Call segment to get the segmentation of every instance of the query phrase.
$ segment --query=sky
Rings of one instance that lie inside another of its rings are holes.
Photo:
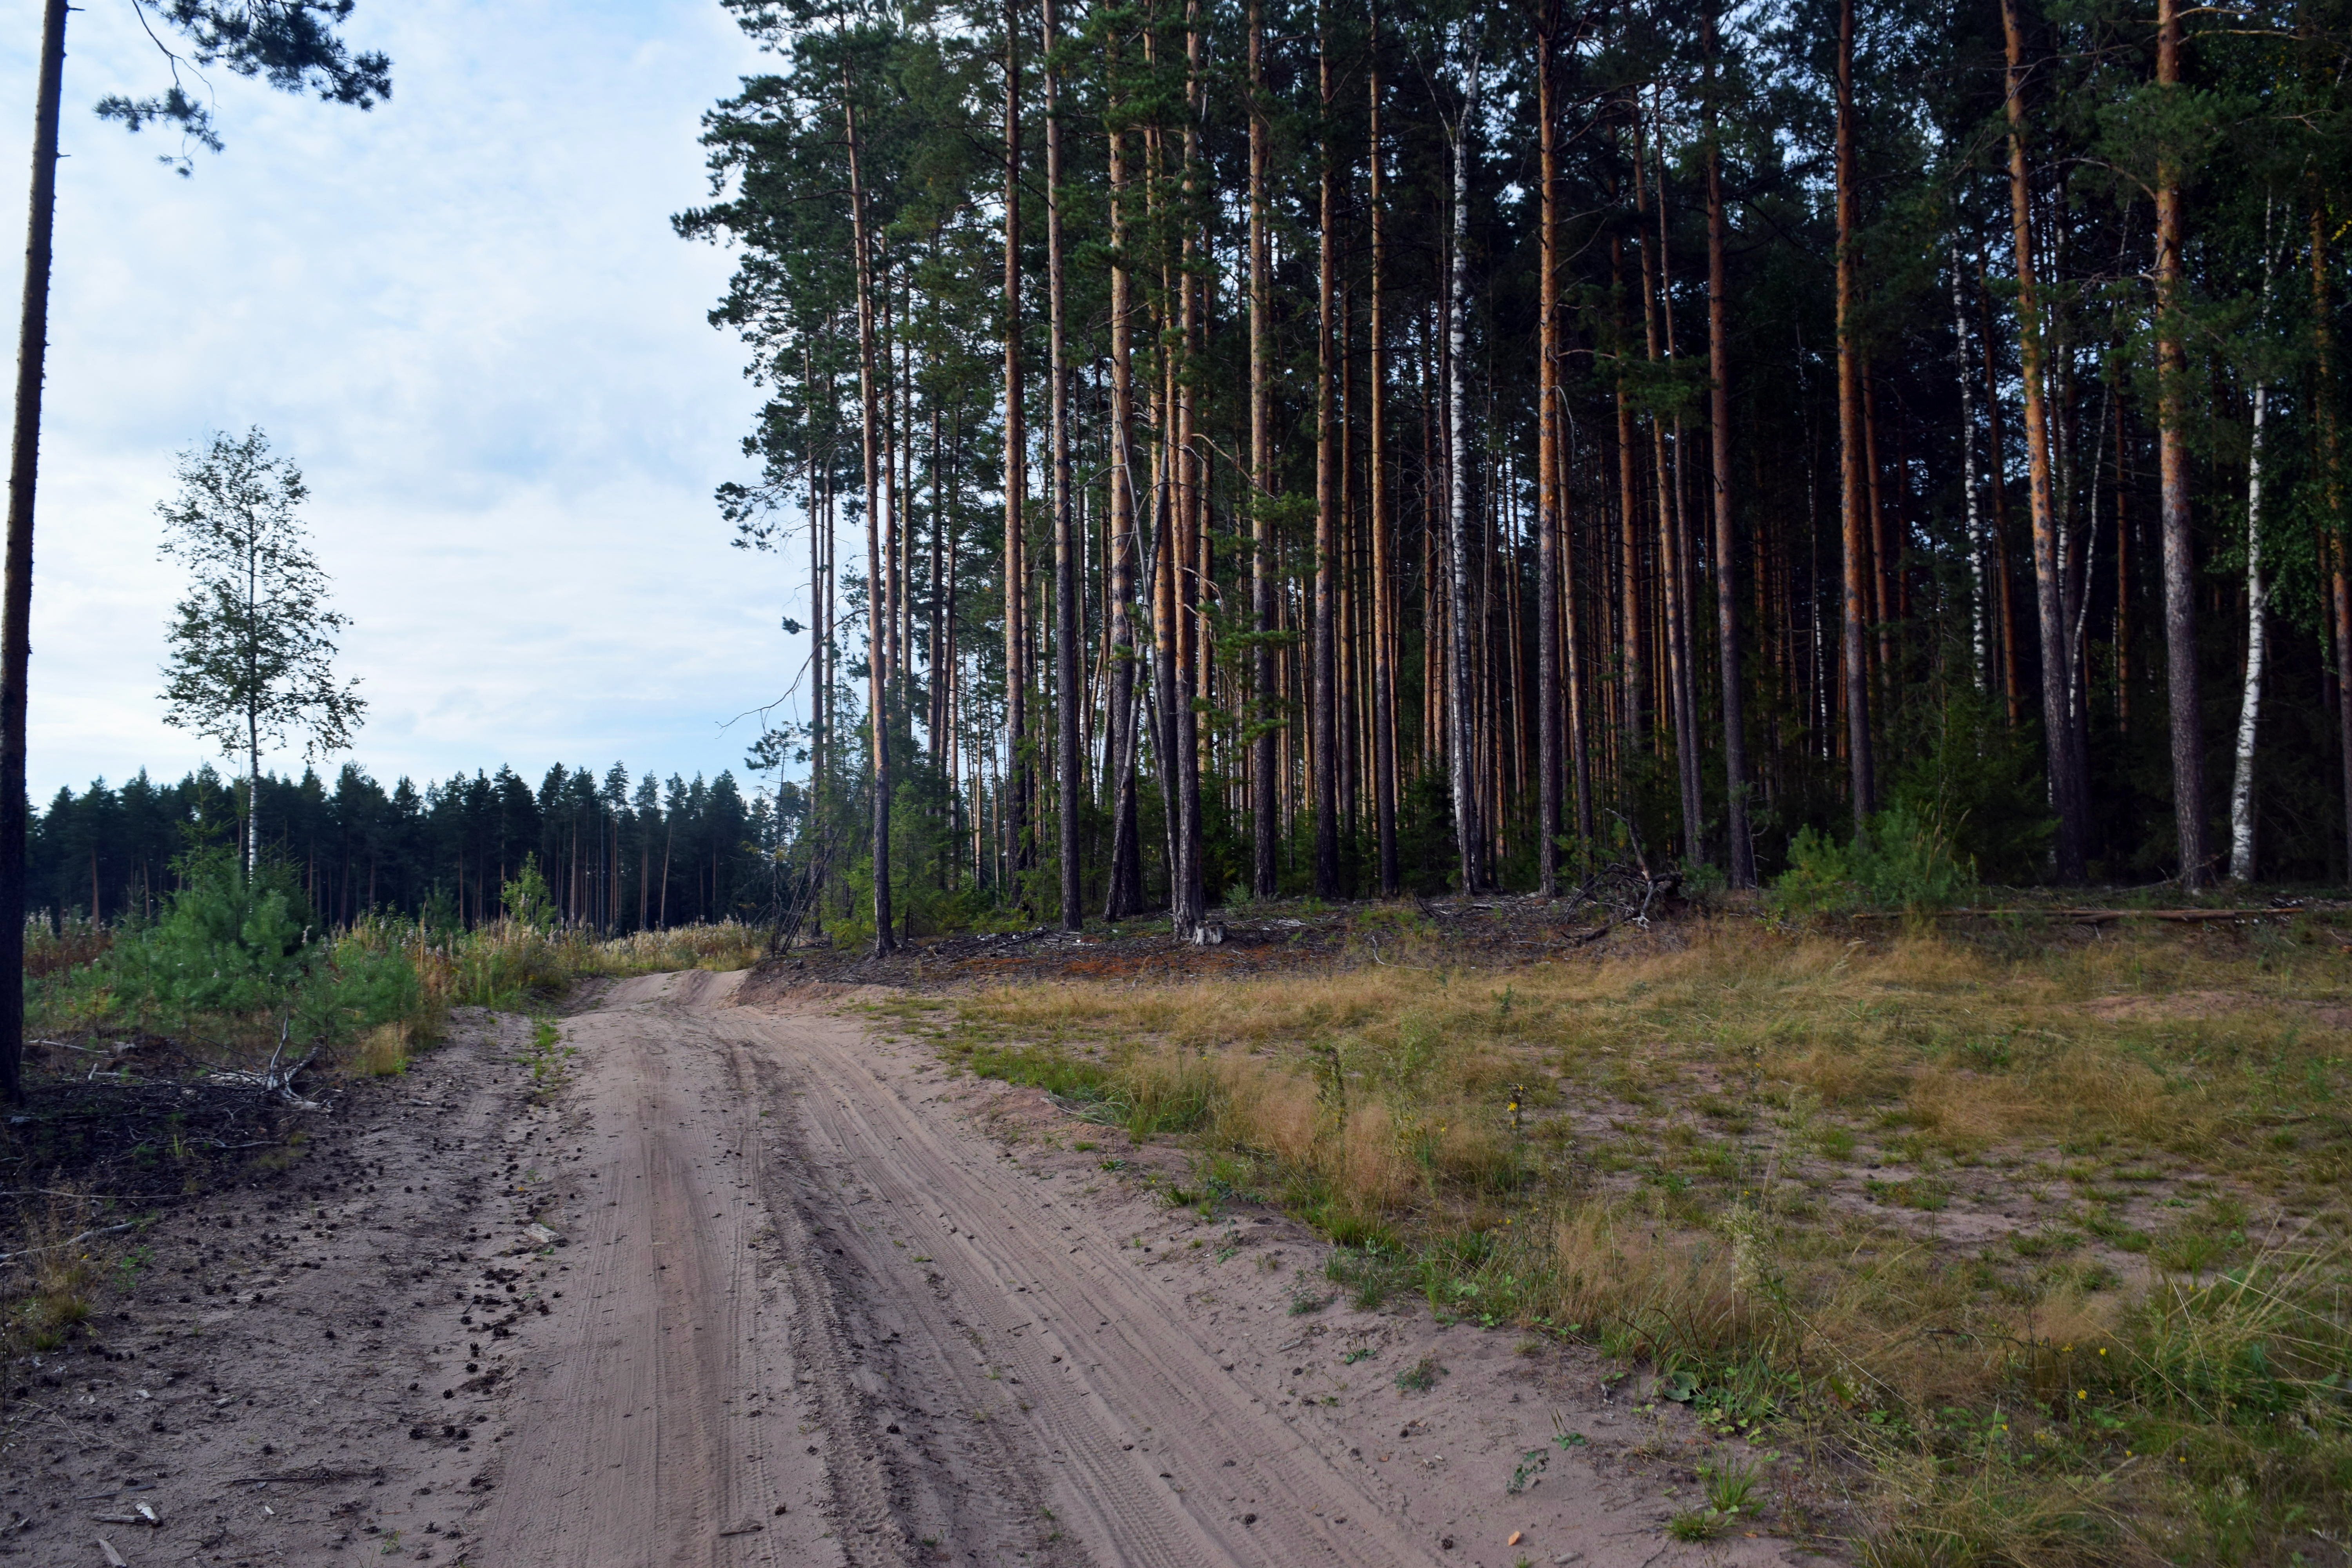
[[[155,550],[178,452],[255,425],[305,472],[314,547],[351,618],[340,660],[371,706],[351,757],[387,784],[511,764],[535,782],[551,763],[691,775],[741,765],[761,707],[789,685],[794,652],[778,625],[794,600],[785,559],[735,551],[711,499],[715,484],[750,474],[740,443],[759,404],[740,342],[705,320],[732,266],[727,252],[675,237],[669,216],[708,195],[698,117],[761,60],[714,0],[360,0],[344,36],[393,57],[394,96],[364,114],[206,72],[225,153],[196,151],[187,180],[158,162],[179,140],[98,121],[90,108],[106,92],[154,92],[169,77],[128,0],[84,0],[70,20],[34,589],[28,781],[35,800],[138,771],[170,779],[214,757],[205,742],[163,723],[163,630],[182,581]],[[39,9],[35,0],[0,0],[0,172],[28,167]],[[8,234],[23,220],[24,185],[0,178]],[[5,298],[19,298],[22,251],[11,239]],[[299,769],[299,748],[263,763]]]

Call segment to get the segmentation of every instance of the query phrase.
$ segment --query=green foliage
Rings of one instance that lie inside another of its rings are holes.
[[[521,868],[514,878],[503,883],[501,907],[507,919],[528,929],[543,931],[552,928],[556,921],[556,908],[549,887],[539,868],[536,853],[527,854]]]
[[[1907,805],[1897,805],[1872,818],[1850,844],[1843,844],[1811,828],[1801,828],[1790,843],[1789,869],[1771,885],[1769,906],[1781,919],[1874,910],[1916,913],[1952,907],[1966,899],[1977,886],[1974,865],[1957,857],[1940,825]]]
[[[127,929],[97,962],[42,982],[36,1005],[63,1010],[93,1026],[154,1028],[188,1033],[273,1033],[279,1025],[302,1042],[338,1040],[384,1023],[422,1021],[428,1005],[417,971],[402,952],[355,938],[323,941],[302,889],[298,868],[267,860],[250,879],[232,851],[215,847],[190,851],[174,868],[184,885],[168,898],[160,920]]]
[[[1998,880],[2021,882],[2034,879],[2044,864],[2055,828],[2047,800],[2038,742],[2029,731],[2006,725],[1999,698],[1963,680],[1939,686],[1911,728],[1910,760],[1898,775],[1890,799],[1917,820],[1938,826],[1955,858]]]
[[[345,749],[366,708],[353,682],[334,678],[335,635],[350,622],[328,605],[328,579],[310,552],[299,510],[310,492],[292,461],[272,457],[265,436],[256,427],[238,439],[217,434],[207,447],[181,454],[179,499],[157,507],[165,527],[164,553],[180,561],[191,578],[167,634],[171,655],[165,668],[166,723],[195,731],[234,756],[277,744],[293,731],[306,731],[306,754]]]
[[[222,849],[194,851],[178,867],[184,886],[169,897],[162,920],[116,943],[102,968],[120,1000],[176,1022],[205,1014],[249,1015],[278,1010],[311,976],[323,952],[310,942],[311,915],[292,867],[267,863],[249,879],[234,857]]]

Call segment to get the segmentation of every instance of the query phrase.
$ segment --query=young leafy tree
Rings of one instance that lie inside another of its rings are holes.
[[[167,724],[196,731],[247,762],[245,863],[249,877],[257,863],[258,823],[257,791],[261,749],[303,731],[306,759],[346,748],[366,709],[354,680],[339,680],[331,665],[338,647],[332,637],[350,623],[328,603],[329,580],[310,552],[299,510],[309,491],[292,461],[273,457],[258,427],[236,439],[223,434],[182,456],[179,498],[157,506],[166,531],[161,552],[188,569],[192,581],[167,632],[171,656],[163,669]]]
[[[46,0],[37,85],[5,555],[5,581],[0,581],[0,1096],[21,1100],[22,967],[26,837],[26,716],[34,511],[47,321],[68,0]],[[380,52],[352,53],[336,30],[351,15],[353,0],[163,0],[140,13],[170,62],[172,83],[165,92],[139,100],[109,94],[96,109],[135,132],[150,123],[176,124],[185,138],[215,152],[223,146],[207,107],[189,98],[178,79],[182,60],[154,34],[151,16],[188,39],[194,65],[222,65],[236,75],[263,78],[273,87],[366,110],[390,94],[390,60]],[[184,154],[163,159],[185,176],[192,169]]]

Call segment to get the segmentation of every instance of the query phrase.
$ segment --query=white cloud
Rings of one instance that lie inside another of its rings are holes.
[[[181,180],[154,161],[177,142],[96,121],[89,108],[103,92],[152,90],[163,68],[125,0],[90,0],[71,22],[36,579],[29,780],[37,796],[145,767],[169,777],[204,759],[202,744],[163,725],[155,691],[174,578],[154,557],[154,503],[169,491],[174,454],[215,431],[257,424],[306,470],[319,552],[354,625],[344,651],[373,707],[355,754],[386,782],[512,763],[530,775],[555,761],[689,773],[739,764],[748,736],[718,724],[776,693],[799,655],[776,628],[794,588],[789,563],[730,549],[710,489],[745,467],[738,445],[759,399],[740,375],[741,347],[704,321],[731,265],[725,253],[677,239],[668,216],[705,195],[698,116],[760,60],[713,0],[588,3],[361,0],[347,36],[394,57],[394,97],[364,115],[211,72],[226,150]],[[0,169],[26,165],[38,6],[5,0],[0,83]]]

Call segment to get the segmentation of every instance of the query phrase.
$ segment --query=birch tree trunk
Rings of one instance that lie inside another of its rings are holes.
[[[1975,385],[1965,304],[1961,253],[1956,237],[1953,248],[1951,293],[1953,309],[1956,363],[1960,415],[1963,498],[1970,593],[1971,666],[1974,685],[1980,693],[1988,690],[1988,638],[1984,544],[1979,491],[1976,419],[1974,401]]]
[[[1466,374],[1468,293],[1467,256],[1471,141],[1479,107],[1480,61],[1475,48],[1467,60],[1462,109],[1452,146],[1452,250],[1448,278],[1447,418],[1450,439],[1448,527],[1451,602],[1449,606],[1450,665],[1448,671],[1449,775],[1463,893],[1475,894],[1485,887],[1479,805],[1473,773],[1469,627],[1468,534],[1470,500]]]
[[[2256,851],[2253,798],[2255,755],[2266,648],[2266,616],[2270,587],[2263,578],[2263,521],[2267,384],[2258,378],[2252,390],[2246,511],[2247,647],[2230,803],[2231,838],[2231,879],[2244,885],[2255,877]],[[2267,329],[2274,268],[2271,205],[2266,202],[2260,322]]]
[[[2263,578],[2262,514],[2267,386],[2258,381],[2253,389],[2247,491],[2246,590],[2247,594],[2247,647],[2231,798],[2231,878],[2240,883],[2251,883],[2255,877],[2256,853],[2253,800],[2255,753],[2266,646],[2266,615],[2270,586]]]

